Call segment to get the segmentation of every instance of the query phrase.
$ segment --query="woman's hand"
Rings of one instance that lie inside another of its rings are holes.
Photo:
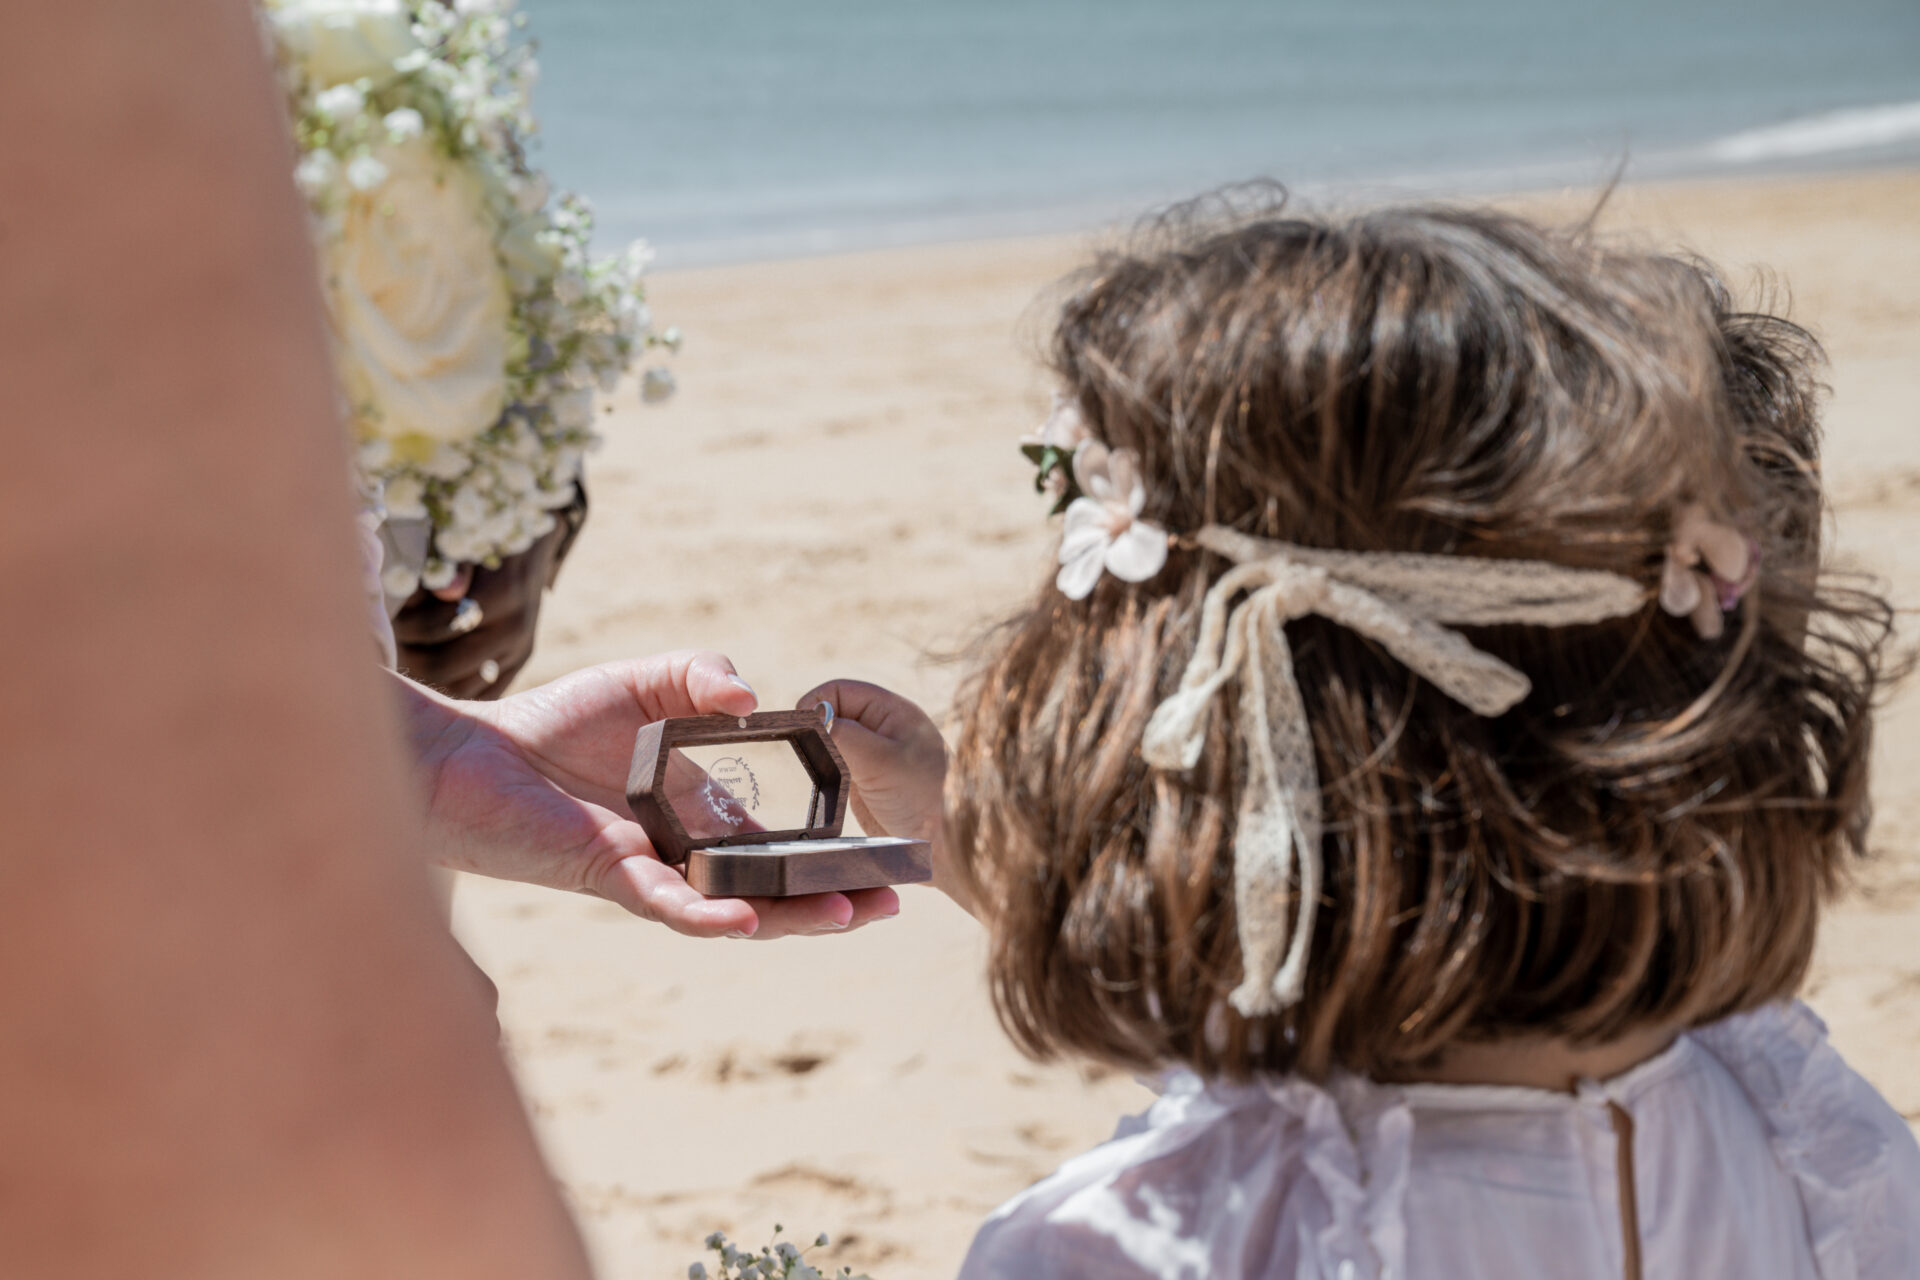
[[[934,721],[915,703],[879,686],[852,680],[835,680],[814,688],[800,699],[798,708],[809,711],[824,701],[833,703],[836,713],[832,734],[852,777],[851,805],[863,829],[870,834],[900,836],[928,841],[933,853],[934,885],[970,912],[971,905],[950,865],[944,840],[943,802],[947,760],[946,745]]]
[[[843,931],[898,912],[898,897],[891,888],[780,899],[708,899],[690,887],[679,872],[663,864],[625,805],[625,785],[637,730],[646,723],[673,716],[717,713],[742,716],[755,710],[758,698],[720,654],[686,652],[598,665],[496,703],[457,702],[401,679],[403,710],[426,802],[425,839],[432,860],[456,869],[602,896],[634,913],[690,935],[771,937]]]

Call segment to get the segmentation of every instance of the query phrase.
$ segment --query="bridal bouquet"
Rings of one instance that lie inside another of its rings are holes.
[[[579,198],[555,194],[528,161],[530,91],[538,68],[510,0],[262,0],[265,25],[284,82],[299,156],[295,175],[313,214],[339,373],[364,486],[392,521],[423,521],[429,532],[418,555],[388,565],[383,585],[391,597],[448,585],[462,563],[494,564],[525,551],[556,525],[554,512],[572,502],[583,453],[595,444],[595,390],[609,391],[648,347],[677,348],[677,331],[654,332],[640,282],[650,255],[643,243],[612,259],[590,254],[591,214]],[[654,367],[641,380],[645,399],[660,399],[673,388],[667,370]]]

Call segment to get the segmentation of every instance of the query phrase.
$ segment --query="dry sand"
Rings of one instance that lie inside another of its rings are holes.
[[[687,646],[726,650],[772,709],[826,677],[855,674],[944,707],[959,671],[928,656],[956,648],[1045,577],[1052,533],[1013,440],[1040,418],[1048,389],[1031,356],[1045,318],[1034,299],[1084,254],[1089,237],[948,246],[667,274],[652,289],[656,313],[688,331],[678,398],[644,411],[624,389],[591,472],[594,515],[548,609],[528,684],[601,660]],[[951,1275],[977,1222],[996,1203],[1107,1134],[1147,1093],[1112,1073],[1025,1062],[998,1032],[981,982],[982,940],[970,921],[930,891],[909,890],[901,917],[852,936],[757,944],[686,941],[593,901],[492,882],[466,881],[456,902],[457,929],[498,982],[507,1041],[552,1158],[611,1280],[680,1276],[716,1227],[757,1244],[777,1220],[793,1234],[836,1236],[820,1259],[894,1280]],[[1606,221],[1662,244],[1696,248],[1745,281],[1763,264],[1793,291],[1792,314],[1820,334],[1832,354],[1829,465],[1843,557],[1889,579],[1902,606],[1920,598],[1920,173],[1888,173],[1640,187],[1617,193]],[[1920,701],[1911,692],[1888,709],[1880,747],[1876,862],[1829,920],[1809,996],[1844,1050],[1912,1122],[1920,1115]],[[1518,204],[1564,214],[1584,208],[1587,193],[1521,199]]]

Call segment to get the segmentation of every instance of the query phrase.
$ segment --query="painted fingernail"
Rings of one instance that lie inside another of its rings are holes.
[[[727,932],[725,936],[729,938],[740,939],[748,939],[752,936],[749,932],[742,930],[733,930]]]
[[[845,931],[849,925],[842,923],[837,923],[829,921],[821,924],[807,931],[811,934],[824,934]]]
[[[728,673],[728,679],[738,687],[757,699],[757,694],[752,687],[741,677],[736,673]]]

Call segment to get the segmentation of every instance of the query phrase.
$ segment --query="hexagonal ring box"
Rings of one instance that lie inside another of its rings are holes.
[[[930,881],[930,845],[901,837],[843,837],[848,797],[845,763],[830,735],[831,709],[810,712],[766,712],[743,717],[719,715],[670,718],[643,727],[638,733],[627,788],[627,802],[662,859],[681,869],[694,889],[710,897],[786,896]]]

